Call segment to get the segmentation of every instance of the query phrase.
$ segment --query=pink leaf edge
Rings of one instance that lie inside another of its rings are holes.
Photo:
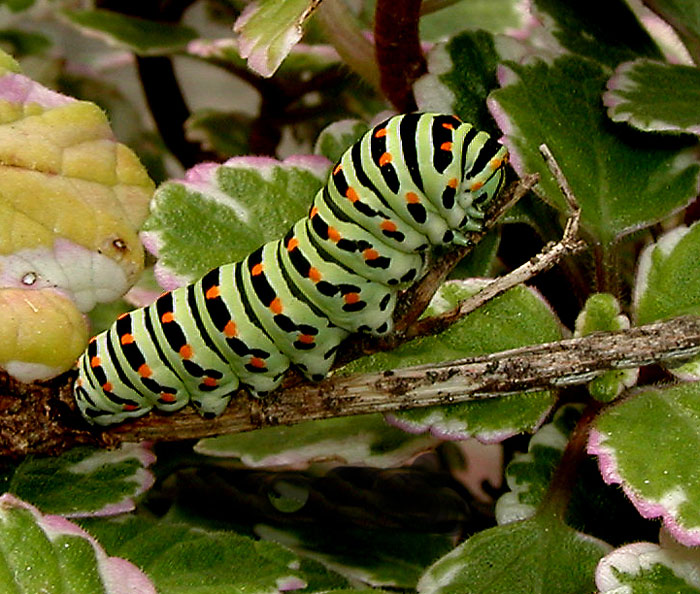
[[[651,519],[660,517],[669,533],[679,542],[686,546],[695,546],[700,545],[700,529],[689,529],[680,525],[677,520],[666,507],[659,503],[647,500],[633,490],[620,474],[616,458],[612,449],[605,446],[605,436],[596,429],[592,429],[586,452],[597,457],[602,478],[608,484],[619,484],[626,495],[644,518]]]
[[[42,515],[38,509],[8,493],[0,496],[0,509],[21,509],[28,510],[34,517],[38,525],[52,542],[57,537],[65,535],[76,536],[84,539],[90,543],[95,553],[101,577],[109,594],[156,594],[156,589],[148,577],[132,563],[122,558],[108,556],[99,543],[88,533],[77,525],[62,517],[54,515]]]

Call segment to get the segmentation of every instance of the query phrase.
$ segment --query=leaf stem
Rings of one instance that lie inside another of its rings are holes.
[[[377,0],[375,15],[375,33],[376,55],[379,68],[381,90],[399,112],[409,112],[417,109],[412,88],[415,81],[427,71],[426,62],[421,49],[419,35],[419,23],[421,0],[404,0],[400,2],[393,0]]]
[[[564,522],[571,497],[577,479],[579,475],[579,467],[582,461],[587,457],[586,448],[591,425],[603,405],[594,401],[584,410],[573,431],[560,460],[554,472],[548,488],[538,509],[538,513],[543,513]]]

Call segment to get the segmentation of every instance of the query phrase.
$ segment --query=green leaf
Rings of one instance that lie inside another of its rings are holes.
[[[527,288],[519,286],[498,297],[467,316],[438,336],[418,339],[387,353],[380,353],[354,362],[342,369],[344,373],[367,373],[436,362],[443,362],[533,344],[561,339],[561,328],[556,318],[541,298]],[[553,404],[554,394],[548,391],[510,395],[491,399],[437,407],[430,407],[393,413],[389,417],[393,423],[412,432],[422,432],[429,429],[438,437],[457,439],[474,436],[485,442],[495,442],[517,433],[532,430],[539,425]],[[436,294],[425,315],[435,315],[449,310],[481,288],[486,281],[448,281]]]
[[[322,130],[317,139],[314,148],[314,154],[323,156],[330,160],[332,163],[336,163],[347,149],[352,145],[369,129],[369,125],[365,121],[354,119],[345,119],[331,124]]]
[[[614,332],[626,329],[630,327],[629,319],[623,314],[616,298],[612,294],[600,293],[589,297],[583,309],[576,320],[574,337],[581,337],[596,332]],[[588,390],[593,397],[602,402],[610,402],[626,389],[632,386],[636,383],[639,373],[638,368],[608,371],[589,383]]]
[[[0,43],[11,46],[13,55],[18,57],[39,54],[49,49],[51,45],[50,39],[42,34],[32,32],[28,32],[17,29],[5,29],[0,31]]]
[[[108,451],[87,447],[78,447],[54,458],[26,458],[16,469],[9,483],[8,491],[48,512],[73,517],[96,515],[112,515],[135,509],[134,499],[150,488],[153,483],[153,476],[145,468],[156,459],[147,447],[137,444],[124,444],[117,449]]]
[[[700,314],[700,277],[690,272],[695,270],[697,263],[697,255],[700,248],[700,222],[688,228],[681,226],[663,235],[657,242],[646,247],[640,256],[635,283],[633,308],[638,324],[645,324],[675,316]],[[678,377],[689,380],[700,379],[700,357],[695,357],[681,364],[666,364],[667,368]]]
[[[461,33],[445,43],[437,44],[428,55],[428,74],[417,81],[414,87],[418,108],[423,111],[454,113],[467,122],[498,137],[500,133],[488,112],[485,100],[490,91],[498,87],[496,68],[500,59],[495,47],[492,35],[482,31]]]
[[[538,515],[530,519],[489,529],[476,534],[437,562],[422,576],[417,589],[420,594],[531,594],[570,594],[574,592],[590,592],[594,590],[594,572],[597,562],[611,548],[603,542],[578,532],[551,517]]]
[[[505,478],[510,491],[504,494],[497,500],[495,511],[496,519],[499,524],[505,524],[534,516],[548,487],[554,471],[563,453],[571,433],[580,415],[582,407],[578,405],[566,405],[557,410],[552,422],[542,426],[530,439],[527,454],[516,453],[506,469]]]
[[[596,456],[605,482],[619,484],[641,514],[647,518],[661,517],[666,527],[676,540],[688,546],[700,545],[700,455],[697,448],[690,446],[700,441],[700,383],[688,383],[668,388],[640,390],[632,397],[601,413],[590,436],[588,451]]]
[[[646,247],[640,257],[634,293],[633,310],[638,324],[645,324],[675,316],[700,314],[700,276],[693,273],[697,266],[697,258],[700,248],[700,222],[689,227],[681,226],[663,235],[657,242]]]
[[[700,578],[697,573],[700,562],[700,555],[697,549],[685,548],[672,541],[661,532],[661,545],[648,542],[633,543],[614,550],[602,559],[596,571],[596,583],[600,594],[617,594],[621,593],[636,594],[696,594],[700,592]]]
[[[500,74],[503,88],[491,94],[491,108],[500,126],[506,132],[506,143],[511,151],[511,162],[519,175],[537,172],[541,178],[537,192],[562,212],[568,212],[563,198],[536,147],[545,142],[551,149],[582,208],[581,227],[597,241],[610,245],[623,235],[641,227],[649,226],[684,206],[695,197],[700,168],[691,151],[668,147],[668,142],[661,143],[657,138],[611,125],[599,100],[607,77],[602,68],[590,61],[575,57],[560,57],[550,64],[540,60],[525,66],[512,63]]]
[[[626,122],[635,127],[645,131],[667,131],[700,134],[700,70],[695,67],[677,64],[671,64],[642,59],[621,64],[606,85],[608,89],[603,98],[611,120],[618,122]]]
[[[435,446],[440,441],[428,436],[413,436],[387,424],[382,416],[377,414],[305,422],[297,425],[268,428],[248,433],[231,434],[202,440],[194,447],[199,454],[223,457],[240,457],[244,464],[255,467],[284,465],[301,468],[316,460],[336,460],[346,464],[363,464],[375,467],[389,467],[399,465],[419,453]]]
[[[323,526],[299,527],[281,529],[265,525],[258,525],[255,530],[262,538],[280,543],[304,555],[321,562],[331,569],[352,580],[358,580],[372,586],[390,586],[398,588],[414,588],[419,577],[427,566],[452,548],[452,538],[446,535],[426,534],[397,529],[383,530],[364,528],[344,527],[342,535]]]
[[[226,112],[210,109],[196,111],[186,122],[187,134],[189,140],[200,142],[205,149],[214,151],[224,158],[235,156],[245,155],[250,152],[249,141],[251,130],[252,117],[238,112]]]
[[[566,2],[560,2],[556,0],[535,0],[535,15],[555,37],[560,44],[572,53],[587,57],[607,66],[613,68],[620,62],[642,56],[657,58],[663,57],[657,46],[627,4],[621,0],[574,0]]]
[[[154,196],[151,215],[144,224],[141,237],[145,246],[160,258],[156,267],[156,276],[163,287],[169,290],[196,278],[212,268],[230,262],[239,261],[265,242],[282,237],[291,225],[307,213],[315,194],[325,182],[329,163],[322,157],[302,157],[289,157],[284,163],[265,157],[235,157],[222,165],[207,163],[198,165],[188,171],[184,180],[167,182],[159,187]]]
[[[298,568],[299,560],[295,554],[273,543],[257,541],[233,532],[193,528],[186,525],[152,520],[140,516],[115,521],[95,519],[81,521],[84,528],[96,537],[110,554],[122,556],[139,566],[153,581],[160,592],[171,594],[208,594],[258,592],[271,592],[302,588],[306,582]]]
[[[197,38],[197,32],[189,27],[172,23],[159,22],[126,15],[106,10],[96,9],[75,11],[67,10],[62,12],[63,17],[70,23],[87,34],[100,37],[106,42],[124,47],[140,55],[150,55],[168,53],[185,48],[188,42]]]
[[[155,594],[155,589],[146,576],[130,563],[122,559],[108,556],[95,540],[73,523],[56,516],[44,516],[35,508],[7,494],[0,498],[0,591],[10,593],[57,593],[85,594],[137,592],[144,594]]]
[[[248,59],[248,66],[260,75],[270,77],[280,65],[291,49],[302,38],[302,26],[319,4],[319,0],[287,0],[283,3],[276,0],[257,0],[247,6],[234,25],[234,31],[239,34],[239,50],[242,57]]]
[[[696,2],[689,2],[682,0],[645,0],[645,5],[651,9],[669,24],[670,24],[681,39],[696,62],[700,53],[700,9]]]
[[[517,6],[517,2],[513,0],[462,0],[450,3],[435,3],[441,8],[427,14],[422,15],[419,23],[421,40],[425,42],[439,42],[455,33],[455,23],[465,23],[471,30],[484,29],[494,34],[504,33],[509,29],[515,29],[521,27],[523,17]]]

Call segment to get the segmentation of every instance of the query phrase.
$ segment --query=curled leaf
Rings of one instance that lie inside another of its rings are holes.
[[[86,321],[71,300],[53,290],[47,289],[36,291],[16,289],[0,289],[0,366],[18,380],[28,382],[35,380],[51,378],[71,368],[85,345],[89,334]]]

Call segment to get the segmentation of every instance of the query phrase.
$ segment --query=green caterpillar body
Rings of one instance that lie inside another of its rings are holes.
[[[259,397],[276,388],[291,364],[312,380],[324,379],[332,365],[337,347],[350,333],[369,332],[378,335],[390,333],[397,292],[415,283],[423,271],[429,246],[465,242],[463,231],[481,229],[484,208],[503,186],[507,150],[487,135],[449,115],[429,114],[397,115],[373,128],[345,152],[332,171],[327,185],[317,193],[308,217],[296,222],[283,239],[268,242],[241,261],[216,268],[194,283],[165,294],[150,306],[122,315],[110,329],[94,338],[78,362],[79,376],[74,387],[77,404],[85,419],[104,426],[142,415],[154,408],[173,412],[191,402],[204,417],[220,415],[240,384]]]

